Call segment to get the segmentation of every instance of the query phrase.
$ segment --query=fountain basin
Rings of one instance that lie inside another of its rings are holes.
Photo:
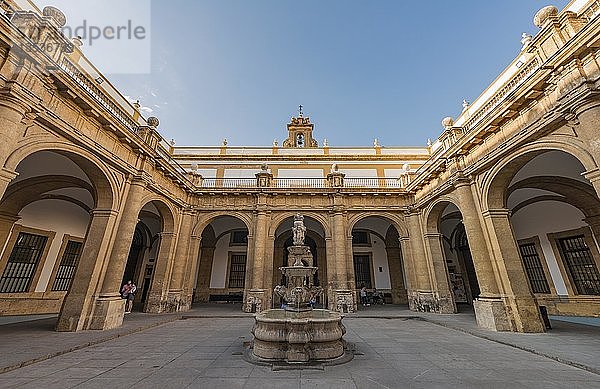
[[[272,309],[260,313],[255,316],[255,324],[252,332],[254,336],[253,353],[257,357],[268,360],[283,360],[287,362],[306,362],[314,360],[325,360],[337,358],[344,354],[344,342],[341,337],[345,334],[345,328],[341,322],[342,318],[339,313],[322,309],[317,309],[305,312],[292,312],[279,309]]]

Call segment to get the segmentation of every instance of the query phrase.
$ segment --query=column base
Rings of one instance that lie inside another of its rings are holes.
[[[249,313],[258,313],[269,308],[270,304],[269,303],[267,294],[264,289],[254,289],[250,290],[246,290],[245,293],[243,305],[242,310]]]
[[[509,297],[506,304],[506,308],[509,317],[513,323],[514,331],[528,333],[542,333],[546,331],[546,328],[542,319],[537,301],[533,298],[524,297],[517,298]]]
[[[512,331],[513,329],[507,315],[503,301],[499,299],[479,298],[473,301],[473,304],[477,323],[479,327],[494,331]]]
[[[333,290],[329,298],[329,309],[341,313],[349,313],[357,311],[356,293],[355,291],[346,289],[342,290]]]
[[[184,295],[183,291],[169,291],[167,295],[166,300],[164,299],[159,300],[158,298],[149,299],[145,307],[145,312],[150,313],[171,313],[189,310],[190,308],[190,300]]]
[[[118,297],[107,297],[105,298],[101,297],[97,299],[94,313],[90,321],[89,329],[94,330],[107,330],[119,327],[122,325],[123,321],[126,300]]]
[[[427,312],[443,314],[452,314],[456,313],[456,307],[451,297],[440,296],[435,292],[411,291],[407,294],[409,306],[409,309],[418,312]]]
[[[398,290],[392,290],[391,295],[392,293],[392,304],[400,305],[403,304],[408,304],[408,297],[407,290],[405,289],[400,289]]]

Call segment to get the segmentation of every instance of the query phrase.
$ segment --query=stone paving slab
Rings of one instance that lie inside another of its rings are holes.
[[[423,320],[479,337],[515,347],[596,373],[600,373],[600,328],[559,321],[553,321],[554,330],[545,334],[530,334],[498,333],[477,328],[473,314],[444,315],[417,313],[398,306],[385,305],[366,307],[355,313],[346,315],[345,323],[360,319],[370,319],[397,321],[413,319]],[[0,325],[0,372],[7,371],[52,357],[178,319],[180,315],[155,315],[135,313],[127,316],[123,327],[109,331],[87,331],[76,333],[57,333],[53,331],[55,318],[33,321]],[[243,313],[239,304],[202,304],[180,316],[193,319],[208,318],[251,319],[253,314]],[[387,339],[371,340],[369,345],[381,348],[381,355],[399,357],[403,354],[412,356],[421,349],[420,343],[404,341],[402,349]],[[154,347],[144,354],[142,367],[167,364],[179,350],[177,342],[173,342],[168,346]],[[218,358],[223,352],[223,346],[213,346],[197,347],[193,352],[195,365]],[[451,363],[464,370],[478,369],[467,361],[455,360]],[[106,359],[101,361],[94,361],[92,367],[116,367],[114,360]],[[493,364],[503,365],[504,361],[498,361],[488,356],[486,366]],[[220,358],[215,361],[231,368],[231,361]],[[181,367],[190,367],[188,361],[177,361]],[[230,340],[226,338],[219,341],[225,345],[229,344]],[[121,368],[131,367],[132,363],[127,361]],[[79,367],[85,367],[88,362],[83,362]],[[141,346],[134,342],[131,346]],[[470,342],[462,343],[466,347]],[[259,374],[258,370],[251,374]],[[100,351],[103,345],[98,345]]]
[[[125,316],[124,325],[116,329],[104,331],[85,331],[70,333],[53,331],[58,318],[54,317],[36,320],[29,320],[0,325],[0,373],[66,353],[136,332],[179,319],[180,314],[149,314],[133,313]]]
[[[360,354],[346,365],[326,367],[322,370],[295,370],[275,371],[246,363],[242,358],[243,342],[251,339],[252,318],[201,318],[176,321],[124,336],[27,366],[0,375],[0,388],[71,388],[99,388],[133,386],[137,387],[186,388],[404,388],[460,387],[469,388],[546,388],[551,387],[600,388],[599,375],[534,354],[425,321],[406,319],[378,319],[354,317],[344,322],[348,331],[345,338],[355,344]]]

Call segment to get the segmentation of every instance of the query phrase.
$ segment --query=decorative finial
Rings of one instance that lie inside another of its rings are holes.
[[[278,147],[278,140],[276,139],[274,139],[272,144],[274,148],[275,147]]]
[[[454,121],[452,117],[447,117],[442,120],[442,125],[445,129],[449,129],[454,125]]]
[[[326,137],[323,141],[323,147],[329,147],[328,139]]]
[[[72,38],[71,41],[76,47],[82,47],[83,45],[82,37],[80,36],[76,36]]]
[[[303,105],[299,105],[299,117],[303,117]]]
[[[380,147],[380,146],[379,142],[377,138],[375,138],[373,142],[373,146],[376,147]]]
[[[265,162],[261,164],[261,171],[263,172],[267,172],[269,168],[267,163]]]
[[[160,125],[159,119],[155,117],[149,117],[147,120],[147,125],[152,128],[155,129]]]
[[[227,146],[228,142],[226,138],[224,138],[222,142],[222,146]]]
[[[430,138],[428,138],[427,141],[427,146],[430,147],[431,147],[433,143],[432,142]]]
[[[469,103],[466,99],[463,99],[462,105],[463,109],[463,111],[467,109],[470,105],[470,101]]]
[[[176,143],[174,139],[171,139],[169,143],[170,143],[171,146],[175,146]]]
[[[333,163],[331,167],[331,173],[338,173],[339,171],[339,167],[337,163]]]
[[[140,101],[138,100],[136,100],[133,104],[134,108],[139,111],[141,107]]]
[[[524,49],[532,43],[533,37],[532,35],[525,32],[523,32],[521,36],[521,41],[520,41],[522,45],[522,50]]]

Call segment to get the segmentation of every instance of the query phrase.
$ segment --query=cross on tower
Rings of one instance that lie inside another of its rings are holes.
[[[303,117],[303,105],[299,105],[299,117]]]

